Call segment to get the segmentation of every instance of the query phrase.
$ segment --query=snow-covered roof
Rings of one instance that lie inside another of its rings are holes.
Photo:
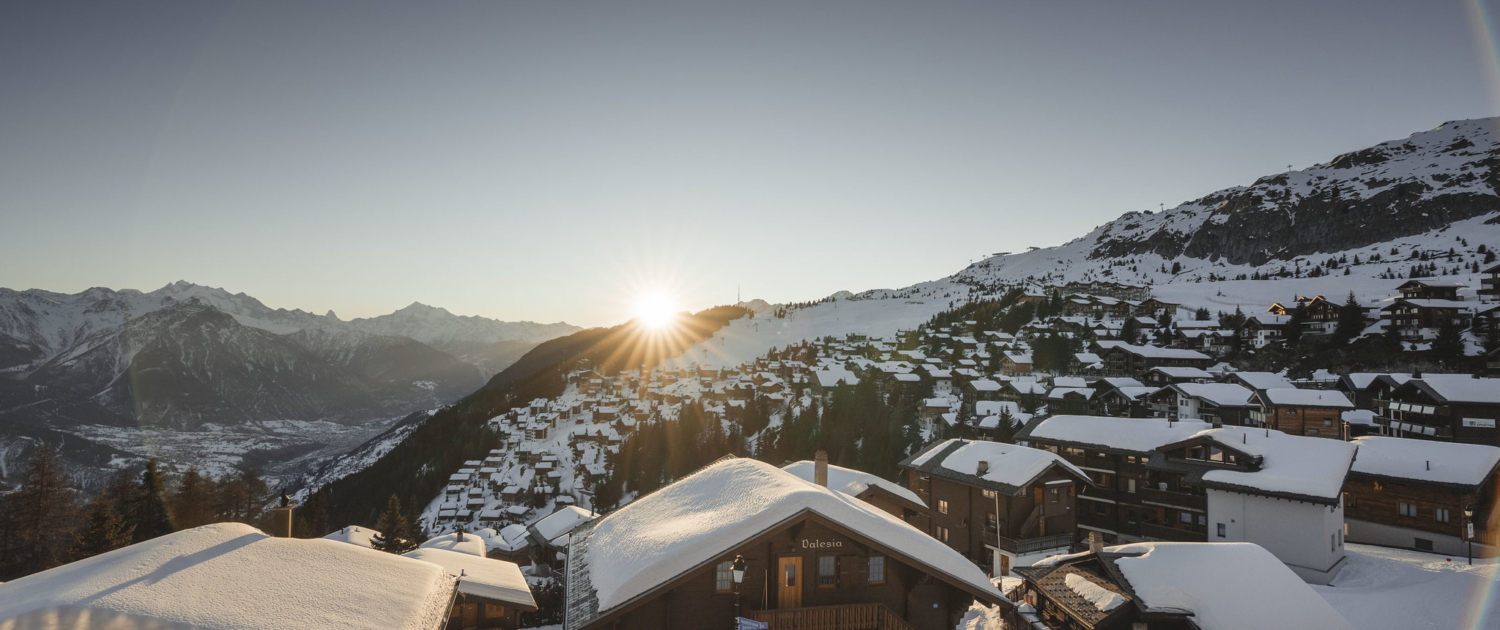
[[[1252,391],[1240,385],[1231,383],[1180,383],[1169,387],[1184,395],[1206,401],[1220,407],[1231,406],[1248,406]]]
[[[1131,586],[1141,606],[1147,611],[1190,612],[1194,623],[1203,630],[1236,630],[1246,628],[1297,628],[1327,630],[1353,630],[1353,626],[1313,589],[1266,549],[1252,543],[1183,543],[1157,542],[1130,544],[1107,548],[1105,553],[1142,554],[1134,557],[1119,557],[1113,561]]]
[[[438,565],[452,575],[459,576],[458,590],[463,594],[502,602],[521,608],[534,610],[537,606],[525,578],[515,563],[433,548],[419,548],[403,556]]]
[[[535,523],[533,527],[541,538],[545,540],[551,540],[570,532],[580,524],[592,519],[595,515],[588,510],[575,506],[570,505],[562,508]]]
[[[1190,367],[1159,366],[1150,369],[1148,372],[1159,372],[1171,378],[1198,379],[1212,380],[1213,376],[1208,372],[1200,368]]]
[[[380,532],[372,529],[355,526],[346,526],[346,527],[329,534],[323,537],[325,539],[334,540],[348,543],[367,548],[373,548],[373,537],[380,535]]]
[[[1054,387],[1065,388],[1081,388],[1088,387],[1087,381],[1081,377],[1058,376],[1054,378],[1052,383]]]
[[[872,474],[829,464],[827,474],[828,488],[854,496],[858,496],[872,486],[879,488],[920,506],[927,506],[920,497],[905,487]],[[782,470],[809,482],[814,482],[815,463],[807,459],[782,466]]]
[[[1500,404],[1500,378],[1475,378],[1469,375],[1455,374],[1432,374],[1413,379],[1409,383],[1432,393],[1445,403],[1465,403]]]
[[[1046,399],[1051,400],[1062,400],[1070,394],[1075,394],[1083,396],[1086,400],[1092,398],[1095,390],[1091,388],[1081,387],[1055,387],[1047,393]]]
[[[1341,409],[1355,409],[1354,404],[1342,393],[1330,390],[1323,390],[1288,388],[1273,388],[1256,395],[1265,402],[1272,405],[1278,405],[1308,407],[1323,407]]]
[[[1222,445],[1262,458],[1260,469],[1252,472],[1222,469],[1206,471],[1202,477],[1207,487],[1222,484],[1266,492],[1291,494],[1336,502],[1339,498],[1346,476],[1355,457],[1356,448],[1353,444],[1325,438],[1290,435],[1274,430],[1227,426],[1198,433]]]
[[[1051,417],[1030,428],[1029,435],[1037,439],[1055,440],[1135,452],[1150,452],[1162,446],[1187,439],[1199,432],[1210,427],[1208,423],[1195,420],[1183,420],[1172,422],[1162,418],[1124,418],[1093,416],[1064,415]]]
[[[45,621],[54,611],[88,610],[89,627],[130,628],[211,628],[217,630],[303,629],[436,630],[446,623],[456,580],[437,565],[326,539],[273,538],[245,524],[221,523],[176,532],[0,585],[0,619],[22,618],[17,628],[34,627],[25,619],[34,618],[39,629],[57,627]]]
[[[857,385],[859,381],[858,377],[851,371],[843,369],[817,370],[814,374],[818,384],[822,387],[834,387],[841,383],[851,385]]]
[[[466,533],[460,543],[457,532],[451,532],[446,534],[431,538],[421,544],[419,548],[439,549],[463,553],[480,557],[485,557],[487,552],[486,544],[483,537]]]
[[[1500,463],[1500,449],[1494,446],[1376,436],[1368,436],[1353,439],[1352,443],[1359,448],[1352,470],[1357,473],[1475,487],[1481,485]]]
[[[1295,387],[1291,381],[1278,374],[1270,372],[1257,372],[1243,371],[1232,373],[1232,378],[1240,380],[1253,390],[1261,390],[1289,388]]]
[[[1049,451],[1012,444],[986,441],[973,441],[961,439],[950,439],[929,446],[906,461],[901,465],[941,474],[934,465],[946,470],[1015,489],[1024,488],[1053,466],[1057,466],[1085,481],[1089,479],[1087,474],[1058,455]],[[987,471],[981,476],[978,472],[981,461],[986,463]]]
[[[1000,384],[990,379],[975,379],[968,384],[976,391],[998,391],[1000,388]]]
[[[856,498],[815,485],[763,462],[738,457],[715,464],[635,501],[593,524],[586,542],[575,536],[573,547],[586,550],[588,558],[586,575],[600,611],[608,611],[687,571],[725,554],[757,535],[804,512],[813,512],[900,553],[929,573],[936,574],[999,602],[1007,601],[976,565],[924,532]],[[570,589],[582,586],[570,580]]]

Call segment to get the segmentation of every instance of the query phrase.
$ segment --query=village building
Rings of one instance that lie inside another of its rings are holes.
[[[910,627],[916,630],[951,629],[975,600],[1007,610],[1014,607],[977,567],[956,552],[917,529],[852,496],[813,484],[772,466],[750,459],[726,459],[696,472],[572,532],[566,587],[565,630],[620,629],[714,629],[732,627],[737,616],[767,623],[772,627],[805,627],[819,619],[846,619],[838,628]]]
[[[1346,439],[1348,434],[1341,414],[1356,408],[1341,392],[1289,388],[1260,389],[1252,394],[1251,402],[1259,407],[1250,409],[1250,419],[1253,426],[1268,427],[1288,434],[1339,439]]]
[[[1278,344],[1284,341],[1286,327],[1291,319],[1289,315],[1276,315],[1269,313],[1251,313],[1246,315],[1245,319],[1238,329],[1238,333],[1244,346],[1253,349],[1260,349],[1273,344]]]
[[[1205,544],[1140,543],[1104,548],[1094,544],[1088,552],[1054,558],[1015,571],[1025,579],[1010,594],[1022,603],[1008,619],[1007,627],[1046,630],[1194,630],[1204,628],[1316,628],[1320,630],[1353,630],[1353,626],[1317,593],[1264,549],[1250,544],[1209,543]]]
[[[1448,555],[1463,555],[1471,551],[1479,556],[1495,556],[1498,515],[1495,510],[1497,469],[1500,465],[1500,447],[1374,436],[1353,439],[1359,451],[1344,488],[1348,541],[1406,548]],[[1470,548],[1467,524],[1474,523],[1474,544]]]
[[[1176,419],[1193,419],[1239,426],[1249,425],[1252,421],[1251,411],[1257,407],[1251,400],[1252,391],[1234,383],[1183,383],[1170,385],[1148,395],[1155,416]]]
[[[1385,393],[1374,400],[1377,414],[1375,421],[1385,435],[1443,440],[1477,444],[1500,445],[1500,436],[1495,429],[1500,417],[1500,379],[1457,374],[1433,374],[1399,379],[1389,376],[1377,377],[1376,389],[1384,389]]]
[[[1427,300],[1450,300],[1455,301],[1462,300],[1459,290],[1468,286],[1462,282],[1437,280],[1430,279],[1411,279],[1395,288],[1403,299]]]
[[[1397,298],[1381,309],[1381,315],[1388,327],[1396,329],[1403,340],[1409,342],[1425,342],[1435,340],[1442,325],[1451,324],[1467,329],[1473,314],[1473,304],[1459,300],[1435,299]]]
[[[1199,352],[1192,350],[1132,344],[1118,341],[1095,341],[1096,353],[1103,359],[1104,367],[1103,374],[1109,376],[1128,376],[1137,377],[1154,367],[1191,367],[1208,368],[1212,363],[1212,358]]]
[[[1084,490],[1084,495],[1096,495],[1103,509],[1080,511],[1079,529],[1103,533],[1105,541],[1253,542],[1269,550],[1306,581],[1326,584],[1344,566],[1342,488],[1356,449],[1346,442],[1288,435],[1268,429],[1221,426],[1189,420],[1111,418],[1087,416],[1057,416],[1032,421],[1016,435],[1017,441],[1051,450],[1088,473],[1097,485]]]
[[[932,509],[916,523],[935,538],[996,575],[1004,575],[1022,557],[1052,550],[1067,550],[1076,540],[1075,502],[1079,486],[1091,484],[1087,474],[1053,453],[1011,444],[953,439],[934,443],[901,462],[905,486],[916,493]]]
[[[282,630],[338,628],[378,630],[393,628],[428,630],[475,628],[516,628],[515,610],[536,608],[528,586],[515,564],[429,548],[406,556],[388,554],[334,540],[273,537],[245,524],[221,523],[175,532],[0,585],[0,619],[17,628],[228,628]],[[353,541],[369,530],[340,530]],[[290,526],[289,517],[277,525]]]
[[[1483,299],[1487,298],[1491,300],[1500,300],[1500,263],[1482,271],[1481,286],[1476,292]]]

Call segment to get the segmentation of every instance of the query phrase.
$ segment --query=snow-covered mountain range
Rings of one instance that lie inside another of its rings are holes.
[[[220,444],[235,444],[213,461],[189,457],[190,463],[232,465],[246,461],[244,449],[269,452],[256,464],[273,466],[336,443],[347,447],[383,430],[395,419],[456,400],[480,387],[488,376],[540,341],[580,330],[565,323],[502,322],[415,304],[389,315],[345,322],[334,316],[268,307],[250,296],[179,281],[152,292],[95,288],[71,295],[38,290],[0,289],[0,445],[10,449],[30,438],[62,432],[116,448],[115,459],[154,455],[170,459],[165,443],[191,445],[196,435]],[[245,440],[225,439],[228,434],[245,434]],[[0,479],[12,473],[0,462]]]

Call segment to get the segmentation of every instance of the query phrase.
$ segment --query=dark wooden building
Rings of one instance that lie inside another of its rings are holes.
[[[912,526],[884,515],[878,508],[752,459],[727,459],[696,472],[601,519],[580,526],[571,535],[564,630],[603,629],[721,629],[733,626],[737,608],[741,617],[768,622],[771,628],[934,630],[952,628],[975,600],[1008,609],[1013,607],[972,563]],[[736,558],[743,560],[743,582],[734,582]]]
[[[1048,550],[1068,549],[1075,543],[1078,488],[1092,484],[1088,475],[1056,454],[1012,444],[954,439],[932,444],[900,463],[906,487],[916,493],[931,509],[913,523],[994,575],[1005,575],[1019,557]]]
[[[1475,532],[1473,549],[1477,555],[1490,556],[1495,554],[1497,527],[1495,505],[1497,468],[1500,464],[1500,447],[1374,436],[1355,438],[1359,451],[1343,489],[1348,541],[1463,556],[1468,550],[1466,510],[1472,510]]]

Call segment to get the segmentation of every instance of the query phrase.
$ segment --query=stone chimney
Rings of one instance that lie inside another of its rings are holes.
[[[981,477],[985,475],[989,472],[989,462],[986,460],[980,460],[977,464],[976,475]]]
[[[814,482],[817,485],[827,487],[828,483],[828,457],[826,451],[818,450],[815,455]]]
[[[1088,539],[1089,545],[1089,552],[1097,554],[1103,551],[1102,533],[1095,531],[1090,531]]]
[[[464,540],[464,529],[461,525],[456,528],[456,542],[462,543]]]
[[[280,499],[278,507],[272,508],[272,523],[270,535],[274,537],[283,537],[288,538],[292,537],[293,510],[298,506],[291,503],[290,496],[283,492]]]
[[[1211,423],[1211,427],[1217,429],[1223,427],[1223,423],[1221,418],[1215,417]]]

